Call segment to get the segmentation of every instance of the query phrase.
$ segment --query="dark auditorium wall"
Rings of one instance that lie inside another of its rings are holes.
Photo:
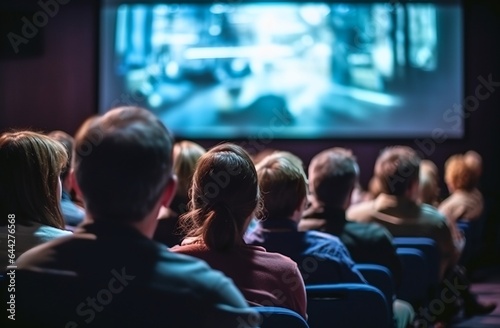
[[[39,32],[43,40],[43,53],[9,58],[0,58],[0,131],[12,127],[29,127],[44,130],[61,129],[74,133],[81,122],[88,116],[96,113],[97,93],[97,46],[98,0],[58,0],[61,4],[59,10]],[[256,139],[251,150],[264,145],[271,148],[289,150],[301,156],[306,164],[315,153],[328,147],[339,146],[351,148],[361,162],[361,182],[365,186],[372,172],[373,163],[380,149],[391,144],[406,144],[419,149],[431,159],[435,161],[442,172],[444,160],[452,154],[473,149],[484,156],[484,176],[480,184],[487,202],[488,229],[485,234],[485,242],[489,249],[495,251],[494,257],[500,259],[500,167],[499,158],[500,148],[497,144],[500,128],[498,111],[500,107],[500,90],[494,90],[489,98],[480,102],[479,108],[466,119],[467,134],[465,140],[354,140],[306,141],[290,142],[273,140],[266,144]],[[500,28],[500,2],[492,1],[465,0],[465,96],[473,95],[480,76],[486,78],[491,74],[494,81],[500,81],[500,44],[497,39]],[[41,9],[36,1],[3,0],[0,4],[0,11],[4,14],[10,11],[36,11]],[[206,146],[212,146],[214,142],[200,141]]]
[[[73,0],[59,0],[59,11],[49,18],[45,26],[40,27],[37,34],[32,38],[27,38],[29,43],[40,37],[43,38],[42,54],[25,53],[25,45],[20,43],[18,56],[12,56],[5,59],[0,56],[0,129],[15,127],[30,127],[44,130],[63,129],[73,133],[84,119],[95,112],[96,94],[96,61],[97,1]],[[0,11],[29,12],[35,14],[42,9],[35,0],[26,1],[5,0],[0,3]],[[19,27],[12,31],[22,37],[22,29]],[[33,16],[29,16],[27,20],[31,21]],[[45,3],[51,1],[41,0]]]

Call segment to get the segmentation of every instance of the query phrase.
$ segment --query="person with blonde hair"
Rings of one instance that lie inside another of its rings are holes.
[[[420,202],[431,205],[435,207],[439,205],[440,188],[439,187],[439,176],[438,169],[434,162],[430,160],[422,160],[420,164],[419,175],[419,198]]]
[[[9,257],[7,245],[9,218],[15,221],[15,253],[16,257],[35,246],[58,237],[69,235],[72,233],[66,230],[60,206],[61,192],[61,185],[60,174],[67,162],[67,154],[62,144],[43,134],[31,131],[4,132],[0,137],[0,244],[5,246],[0,249],[0,264],[4,269],[8,264]]]
[[[189,201],[189,190],[193,174],[198,160],[206,151],[203,147],[196,143],[188,140],[184,140],[175,143],[173,147],[173,170],[178,179],[178,184],[175,195],[169,207],[162,207],[159,214],[158,224],[153,239],[162,243],[170,247],[180,244],[184,236],[184,234],[178,223],[180,215],[184,214],[187,210],[187,205]]]
[[[242,147],[229,143],[224,143],[211,149],[199,159],[192,181],[189,209],[180,219],[188,234],[181,246],[173,247],[172,251],[197,257],[205,261],[212,267],[223,272],[232,279],[251,305],[277,306],[291,309],[306,318],[306,297],[304,283],[296,263],[289,258],[277,253],[267,252],[263,247],[246,244],[243,238],[251,219],[259,213],[261,206],[261,196],[256,169],[248,153]]]
[[[61,208],[64,220],[67,227],[75,227],[84,221],[85,211],[83,207],[74,202],[74,191],[70,177],[70,173],[72,165],[72,156],[74,145],[74,138],[66,132],[59,130],[54,130],[49,133],[48,136],[60,142],[64,146],[68,156],[67,164],[66,164],[61,172],[62,193],[61,202]]]

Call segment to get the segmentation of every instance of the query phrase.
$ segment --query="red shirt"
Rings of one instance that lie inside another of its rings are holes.
[[[247,245],[236,247],[229,251],[222,252],[211,250],[201,243],[172,247],[171,251],[190,255],[204,260],[213,268],[220,271],[233,280],[248,302],[253,305],[285,307],[295,311],[306,318],[306,310],[307,304],[304,283],[296,263],[289,258],[277,253],[267,252],[264,247]]]

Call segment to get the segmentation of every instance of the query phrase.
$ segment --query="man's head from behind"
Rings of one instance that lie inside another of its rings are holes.
[[[152,211],[164,195],[167,186],[173,184],[172,165],[172,138],[166,127],[150,112],[144,109],[136,107],[120,107],[111,110],[103,116],[94,118],[84,123],[76,135],[75,140],[74,166],[76,181],[85,203],[87,210],[95,221],[104,220],[120,222],[139,222]]]
[[[307,193],[307,185],[305,173],[302,167],[300,159],[289,153],[285,152],[276,152],[266,157],[256,165],[259,183],[262,194],[264,206],[264,218],[275,220],[295,219],[299,221],[305,208]],[[295,218],[293,214],[297,214]]]
[[[390,195],[399,196],[406,196],[410,191],[415,190],[411,197],[418,197],[418,184],[420,163],[420,159],[416,152],[411,148],[406,146],[392,146],[384,149],[376,160],[374,171],[374,177],[378,178],[381,184],[382,192]]]
[[[309,167],[309,185],[314,201],[324,206],[346,209],[350,202],[350,196],[358,180],[359,174],[359,167],[355,158],[349,150],[341,148],[332,148],[323,151],[312,158]]]

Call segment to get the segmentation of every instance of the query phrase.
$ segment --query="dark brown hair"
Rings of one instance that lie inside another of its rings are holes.
[[[199,159],[192,181],[189,206],[188,212],[181,216],[181,223],[188,237],[195,237],[203,240],[208,248],[221,251],[229,249],[238,244],[243,242],[242,238],[249,218],[260,206],[260,195],[256,170],[251,158],[245,150],[239,146],[229,143],[224,143],[211,149]]]
[[[7,214],[14,213],[19,220],[33,221],[58,228],[64,229],[64,222],[60,207],[60,197],[58,190],[60,172],[67,162],[67,156],[64,146],[60,143],[45,135],[30,131],[7,132],[0,136],[0,203],[2,222],[7,219]]]
[[[350,195],[358,180],[359,172],[359,167],[354,156],[352,155],[351,151],[343,148],[337,147],[325,150],[313,157],[309,166],[309,184],[313,197],[324,205],[339,208],[343,208],[346,201]]]
[[[111,110],[101,117],[95,117],[85,122],[76,135],[75,140],[74,167],[76,177],[87,210],[95,221],[101,220],[128,222],[134,222],[141,221],[155,206],[172,176],[172,149],[173,139],[168,130],[154,114],[145,109],[138,107],[120,107]]]
[[[411,147],[403,146],[392,146],[384,149],[376,160],[374,171],[374,176],[379,179],[382,192],[390,195],[401,196],[410,188],[413,183],[418,182],[419,176],[420,162],[421,160],[415,151]]]

